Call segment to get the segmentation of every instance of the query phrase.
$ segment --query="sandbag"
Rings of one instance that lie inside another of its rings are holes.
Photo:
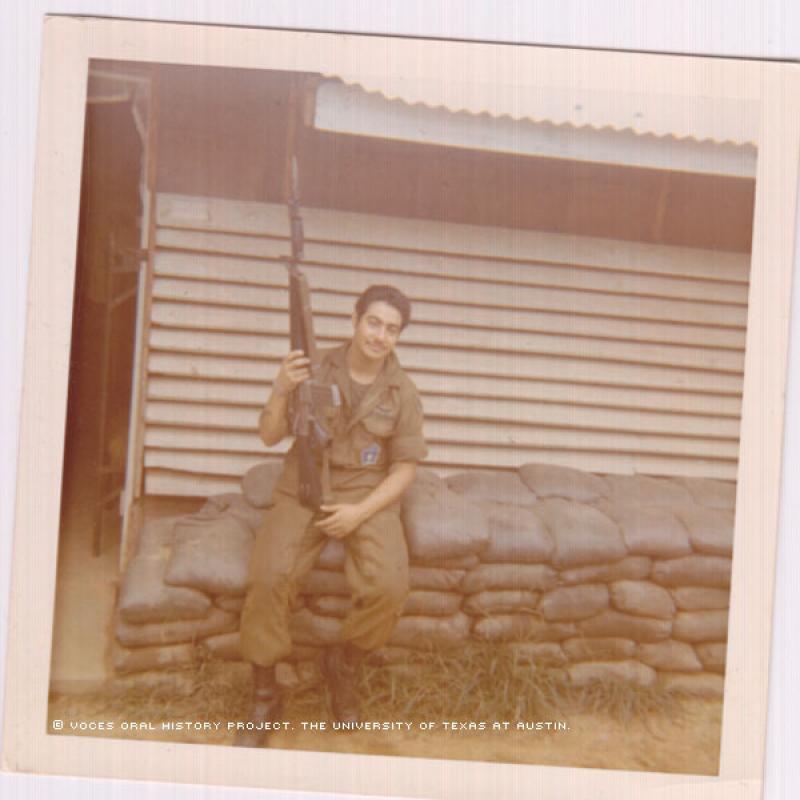
[[[170,586],[165,583],[165,575],[169,558],[169,550],[152,548],[147,552],[140,553],[129,564],[122,578],[118,603],[119,616],[125,621],[131,623],[156,623],[177,620],[188,620],[202,618],[208,614],[211,604],[210,598],[204,593],[191,588]]]
[[[650,687],[655,685],[657,678],[657,673],[653,668],[634,660],[627,661],[589,662],[582,662],[570,665],[566,669],[572,683],[576,686],[587,686],[595,683],[616,682],[626,683],[644,687]]]
[[[439,567],[462,557],[476,556],[488,544],[489,534],[486,516],[481,506],[450,490],[445,486],[440,488],[433,484],[413,484],[404,496],[402,507],[403,522],[411,560],[416,563],[427,564],[436,563]]]
[[[116,625],[116,638],[124,647],[140,647],[165,644],[174,644],[199,640],[215,634],[228,632],[238,629],[239,615],[212,606],[207,618],[194,620],[181,620],[163,623],[132,624],[118,618]]]
[[[339,539],[329,538],[322,550],[316,564],[320,569],[337,570],[341,570],[345,564],[346,549],[345,544]]]
[[[724,694],[724,679],[721,675],[708,672],[693,673],[667,672],[659,672],[659,684],[665,689],[683,694],[722,698]]]
[[[676,479],[685,486],[698,506],[731,510],[735,509],[737,487],[735,482],[703,478],[685,478]]]
[[[652,562],[650,558],[643,556],[630,556],[609,564],[601,564],[575,568],[560,572],[559,577],[560,582],[568,585],[588,583],[607,582],[630,579],[635,580],[647,577],[652,569]]]
[[[707,611],[680,611],[675,618],[673,628],[673,637],[682,641],[696,643],[704,642],[723,641],[727,640],[728,610],[709,610]]]
[[[519,475],[524,484],[540,498],[558,497],[584,503],[593,501],[608,494],[608,487],[604,479],[596,475],[568,467],[544,464],[526,464],[519,468]]]
[[[441,569],[433,567],[416,566],[412,565],[409,571],[409,580],[411,589],[447,591],[457,591],[460,586],[466,571],[462,569]]]
[[[299,593],[306,595],[343,595],[349,597],[352,593],[343,572],[336,572],[318,569],[312,569],[300,586]]]
[[[290,618],[290,635],[293,642],[315,646],[328,646],[338,643],[340,638],[342,623],[340,619],[334,617],[318,615],[306,608],[292,614]]]
[[[139,533],[136,549],[136,555],[155,555],[161,553],[170,553],[175,540],[175,524],[183,517],[179,516],[169,516],[148,521],[142,527]]]
[[[544,665],[555,665],[560,666],[565,664],[567,660],[563,650],[557,642],[513,642],[509,646],[517,662]]]
[[[659,508],[648,508],[605,501],[599,501],[595,506],[617,523],[621,531],[628,552],[635,555],[650,556],[654,558],[673,558],[687,555],[693,551],[687,530],[669,509]]]
[[[415,477],[408,491],[413,491],[425,487],[438,491],[446,488],[446,481],[430,468],[417,466]]]
[[[670,590],[677,608],[681,610],[702,610],[725,609],[729,607],[730,592],[726,589],[717,589],[699,586],[687,586],[683,587],[675,587]]]
[[[565,640],[561,645],[567,657],[572,661],[605,661],[631,659],[637,651],[637,643],[632,640],[618,637],[602,637],[594,638],[576,637]]]
[[[475,621],[472,631],[474,637],[482,640],[495,641],[529,640],[536,641],[559,641],[578,635],[578,630],[573,623],[550,623],[537,616],[525,614],[500,614]]]
[[[214,635],[206,638],[198,645],[212,656],[221,660],[238,661],[244,660],[240,648],[240,631],[234,631],[229,633]]]
[[[193,663],[194,655],[194,648],[192,644],[176,644],[172,645],[125,648],[112,641],[111,654],[111,663],[115,673],[124,674],[159,669],[168,669]]]
[[[665,588],[649,581],[618,581],[611,584],[611,603],[617,610],[645,617],[670,619],[676,614],[676,607],[671,595]]]
[[[731,579],[731,559],[720,556],[694,554],[675,559],[654,562],[650,579],[665,586],[705,586],[713,588],[729,588]]]
[[[550,561],[555,547],[553,539],[542,520],[531,509],[493,503],[484,503],[490,539],[480,555],[480,561],[488,563],[544,563]]]
[[[433,646],[447,648],[463,645],[468,640],[471,623],[470,618],[461,611],[451,616],[446,617],[404,616],[400,618],[387,643],[393,646],[403,646],[415,649],[428,649]]]
[[[237,613],[241,613],[245,600],[245,596],[237,596],[217,595],[214,600],[215,605],[224,610]]]
[[[669,508],[675,505],[691,503],[692,499],[688,489],[679,483],[667,479],[655,478],[643,475],[607,475],[606,480],[610,489],[609,498],[617,504],[649,507],[654,506],[663,506]]]
[[[226,493],[209,497],[204,506],[192,516],[214,518],[227,514],[234,517],[244,524],[249,531],[254,534],[259,530],[263,521],[263,511],[250,505],[242,494],[234,493]]]
[[[419,565],[428,566],[438,569],[453,569],[468,570],[474,568],[482,562],[480,558],[476,553],[457,557],[430,558]]]
[[[638,658],[644,663],[656,669],[679,672],[702,672],[703,666],[693,648],[687,643],[670,639],[661,642],[641,644],[638,651]]]
[[[537,564],[481,564],[465,574],[461,584],[461,591],[466,594],[475,594],[484,590],[499,589],[516,589],[536,591],[546,591],[557,586],[557,572],[547,565]]]
[[[340,595],[313,595],[308,597],[307,606],[314,614],[325,616],[329,616],[341,618],[345,617],[352,607],[352,602],[351,598]]]
[[[403,615],[420,616],[451,616],[460,610],[463,598],[461,594],[453,592],[443,592],[423,590],[412,590],[409,594],[403,609]]]
[[[581,620],[592,616],[609,607],[609,590],[605,584],[587,584],[576,586],[556,588],[544,594],[541,599],[540,610],[546,620],[552,622],[564,622]]]
[[[593,507],[557,498],[542,501],[536,508],[536,513],[544,521],[555,543],[555,547],[552,558],[552,563],[560,568],[576,567],[591,564],[604,564],[621,559],[628,555],[619,528],[605,515]]]
[[[727,644],[724,642],[708,642],[695,644],[694,648],[700,661],[705,669],[711,672],[724,673],[726,666],[726,660]]]
[[[217,518],[185,517],[176,524],[176,537],[165,575],[165,580],[169,585],[189,586],[213,594],[240,595],[246,591],[253,536],[241,521],[229,515],[223,515]]]
[[[243,493],[248,503],[255,508],[263,509],[270,505],[274,487],[283,470],[282,462],[265,462],[249,469],[245,474],[242,480]]]
[[[531,612],[537,609],[540,596],[538,592],[526,590],[487,590],[475,594],[469,595],[464,599],[463,610],[473,616],[483,616],[502,613],[525,612]]]
[[[641,617],[609,609],[591,618],[580,621],[577,625],[582,634],[588,637],[617,637],[631,639],[638,642],[653,642],[669,638],[672,628],[672,620],[667,620]]]
[[[506,504],[517,506],[528,506],[535,505],[537,501],[536,495],[523,483],[518,474],[509,472],[482,470],[477,470],[469,472],[459,473],[446,478],[446,484],[450,489],[476,503],[488,502]]]
[[[698,552],[721,556],[732,556],[734,529],[734,515],[732,511],[721,509],[705,508],[694,505],[677,507],[674,511],[688,530],[693,549]]]

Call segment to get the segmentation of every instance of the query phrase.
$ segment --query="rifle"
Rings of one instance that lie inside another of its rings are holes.
[[[287,264],[289,284],[290,345],[292,350],[302,350],[310,361],[311,377],[296,387],[290,400],[290,419],[299,461],[299,476],[298,497],[301,504],[315,511],[319,511],[320,506],[331,502],[329,456],[331,436],[323,421],[327,409],[341,404],[338,385],[320,379],[321,364],[315,339],[308,281],[299,266],[303,259],[303,223],[300,211],[297,162],[293,155],[291,163],[291,182],[288,206],[291,237],[291,256]]]

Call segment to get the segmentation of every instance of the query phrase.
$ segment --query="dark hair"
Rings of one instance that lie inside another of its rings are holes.
[[[372,285],[365,290],[356,301],[355,308],[356,319],[360,320],[371,304],[377,302],[384,302],[393,307],[400,313],[402,321],[401,329],[405,328],[410,321],[411,311],[411,304],[408,298],[398,289],[390,285]]]

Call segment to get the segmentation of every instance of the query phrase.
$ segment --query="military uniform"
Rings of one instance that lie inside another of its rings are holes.
[[[350,379],[346,358],[349,343],[324,353],[321,365],[321,378],[337,383],[343,400],[339,407],[329,409],[327,424],[332,434],[330,456],[333,503],[358,503],[383,481],[393,463],[423,460],[427,451],[422,431],[423,415],[417,390],[391,352],[375,381],[366,388],[359,402],[354,402],[357,388]],[[241,619],[241,648],[244,658],[260,666],[269,666],[291,653],[289,626],[290,606],[302,580],[312,568],[329,537],[314,524],[314,512],[300,504],[297,498],[298,476],[297,450],[294,445],[287,455],[282,474],[273,493],[273,504],[266,512],[256,542],[251,563],[250,586]],[[342,640],[366,651],[379,647],[389,638],[408,594],[408,557],[398,501],[374,515],[343,539],[346,549],[345,574],[353,595],[353,605],[342,626]]]

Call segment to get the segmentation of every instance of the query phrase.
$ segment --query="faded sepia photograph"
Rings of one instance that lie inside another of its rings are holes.
[[[781,73],[742,62],[409,39],[62,19],[48,30],[33,264],[31,360],[47,342],[56,355],[52,398],[39,391],[42,357],[28,374],[28,407],[23,411],[15,614],[25,607],[34,548],[19,535],[26,523],[52,571],[52,627],[34,627],[49,649],[46,686],[25,685],[43,748],[70,752],[101,774],[259,786],[254,769],[268,770],[271,787],[387,792],[381,777],[418,770],[420,784],[392,783],[395,794],[455,796],[449,777],[502,792],[536,767],[565,768],[549,777],[668,787],[680,775],[702,788],[760,768],[763,722],[786,342],[784,308],[792,238],[768,224],[792,214],[797,154],[776,169],[800,135],[778,112],[798,88]],[[51,320],[43,317],[55,268],[71,283]],[[56,173],[80,190],[56,214]],[[129,740],[141,754],[133,772],[114,768]],[[36,471],[46,429],[55,464]],[[62,102],[74,112],[60,140],[54,133]],[[180,771],[188,753],[205,762],[202,776]],[[59,62],[84,58],[82,71],[67,79]],[[21,662],[13,653],[11,686],[20,686]]]
[[[756,115],[744,106],[721,116],[711,104],[694,118],[651,97],[585,95],[568,107],[553,86],[501,87],[402,82],[371,73],[346,75],[95,61],[89,71],[49,715],[65,724],[57,733],[140,737],[221,744],[711,774],[718,770],[756,162]],[[307,442],[311,477],[329,483],[321,498],[303,500],[304,455],[291,438]],[[289,289],[292,269],[304,276],[312,314]],[[303,433],[301,387],[312,383],[308,427]]]

